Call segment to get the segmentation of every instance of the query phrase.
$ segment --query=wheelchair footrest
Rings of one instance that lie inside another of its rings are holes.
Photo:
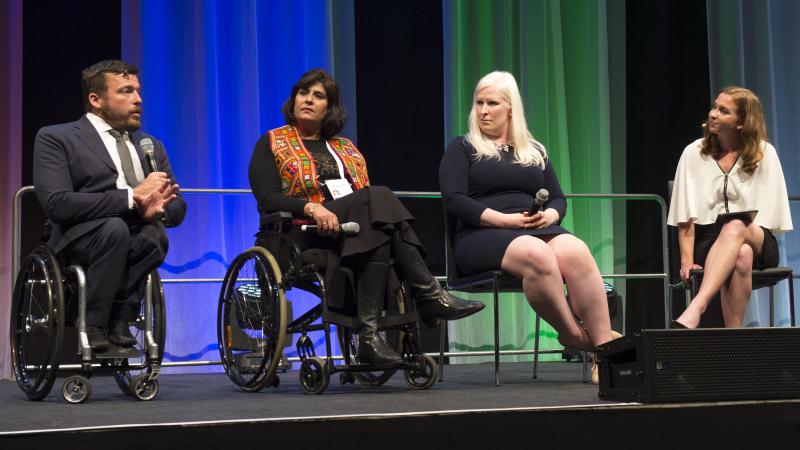
[[[126,348],[117,346],[112,344],[106,351],[101,353],[97,352],[93,352],[93,355],[98,359],[120,359],[137,358],[143,355],[138,349],[131,347]]]
[[[393,370],[416,369],[419,365],[415,362],[410,362],[406,361],[400,365],[385,367],[387,366],[380,366],[365,364],[340,364],[334,365],[334,372],[375,372],[380,371]]]

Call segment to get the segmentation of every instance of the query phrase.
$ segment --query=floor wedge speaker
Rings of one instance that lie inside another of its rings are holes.
[[[708,329],[672,330],[652,329],[642,330],[602,345],[598,353],[600,365],[600,398],[608,400],[650,403],[800,398],[800,328],[768,328]]]

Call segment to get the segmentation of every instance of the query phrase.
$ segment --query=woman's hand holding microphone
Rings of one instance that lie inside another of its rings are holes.
[[[339,233],[340,224],[337,216],[322,205],[322,204],[310,202],[304,206],[304,212],[306,215],[314,220],[317,226],[317,231],[320,235],[334,237]]]

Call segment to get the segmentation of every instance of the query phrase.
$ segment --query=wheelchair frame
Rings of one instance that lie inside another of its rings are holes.
[[[139,400],[150,400],[158,394],[158,380],[165,339],[165,313],[163,289],[157,271],[151,272],[147,277],[143,313],[131,325],[138,329],[140,352],[133,348],[124,349],[114,346],[104,353],[94,352],[90,345],[86,329],[86,282],[84,269],[78,265],[67,266],[64,278],[57,256],[45,245],[39,245],[24,261],[18,273],[13,293],[10,332],[13,370],[17,383],[30,400],[42,400],[48,395],[55,381],[60,364],[67,300],[64,287],[74,288],[78,303],[76,323],[80,361],[80,374],[68,376],[62,387],[62,396],[69,403],[84,403],[92,396],[89,380],[95,370],[110,371],[122,392]],[[44,344],[44,354],[39,362],[31,364],[35,346]],[[45,335],[44,343],[36,341],[34,335],[41,330]],[[37,298],[40,289],[44,290],[42,297],[46,305],[39,304]],[[142,362],[130,364],[131,358],[142,358]],[[145,371],[132,378],[130,371]]]
[[[407,384],[414,389],[428,389],[435,381],[439,368],[434,359],[421,353],[419,341],[419,314],[413,308],[413,302],[406,301],[408,294],[402,288],[396,305],[398,314],[382,317],[377,328],[393,338],[393,343],[404,359],[402,365],[388,369],[359,363],[355,355],[357,351],[353,338],[357,334],[358,324],[354,317],[332,310],[327,306],[325,281],[317,265],[303,263],[299,246],[287,235],[292,226],[298,225],[287,212],[276,212],[265,217],[267,248],[255,246],[236,257],[226,274],[219,299],[218,316],[218,340],[221,359],[226,372],[234,383],[246,391],[258,391],[269,385],[275,387],[279,386],[280,380],[276,372],[286,335],[300,334],[296,346],[301,365],[299,372],[302,387],[307,394],[320,394],[328,388],[331,374],[339,373],[341,384],[353,383],[357,380],[362,384],[374,386],[383,384],[398,370],[403,370]],[[297,288],[318,296],[321,302],[287,324],[286,316],[290,314],[284,292]],[[331,324],[337,325],[337,331],[345,364],[335,364],[332,356]],[[308,332],[324,331],[326,353],[324,357],[317,356]],[[239,276],[250,259],[256,272],[242,278],[243,284],[239,285]],[[235,348],[245,333],[242,328],[249,330],[249,348]],[[261,355],[258,364],[242,362],[246,358]],[[255,288],[252,281],[259,283]]]

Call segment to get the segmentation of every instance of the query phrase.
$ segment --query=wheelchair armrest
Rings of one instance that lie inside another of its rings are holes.
[[[291,213],[286,211],[277,211],[263,216],[262,221],[262,225],[269,225],[281,222],[291,221],[293,217]]]
[[[275,231],[280,233],[285,232],[296,226],[314,224],[313,220],[302,218],[294,218],[291,213],[284,211],[277,211],[269,214],[263,217],[260,225],[260,229],[266,231]]]

